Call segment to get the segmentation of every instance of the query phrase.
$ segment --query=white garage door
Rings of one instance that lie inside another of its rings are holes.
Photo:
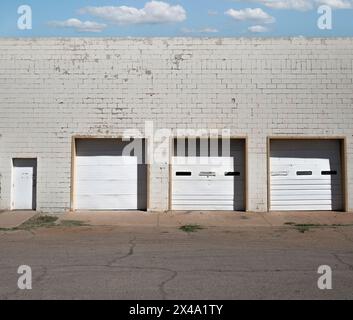
[[[138,156],[122,156],[122,149],[127,143],[120,140],[97,139],[95,140],[90,139],[88,140],[78,140],[76,143],[77,148],[76,153],[76,209],[83,210],[134,210],[138,209],[142,210],[146,209],[146,166],[140,162]]]
[[[332,140],[276,140],[271,142],[271,169],[270,176],[271,210],[277,211],[280,210],[296,210],[300,211],[307,210],[343,210],[342,178],[340,141]]]
[[[172,168],[172,210],[245,210],[244,191],[244,180],[245,176],[244,163],[244,143],[237,143],[233,145],[231,157],[191,156],[179,156],[173,157]]]

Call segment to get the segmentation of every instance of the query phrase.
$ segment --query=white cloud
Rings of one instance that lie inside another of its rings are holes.
[[[196,33],[218,33],[219,31],[218,29],[209,27],[205,27],[207,28],[197,29],[193,29],[185,28],[181,29],[182,32],[187,34]]]
[[[325,4],[331,6],[332,9],[348,9],[353,8],[353,0],[249,0],[252,2],[258,3],[270,8],[275,9],[282,9],[302,11],[306,11],[311,10],[320,5]],[[238,2],[242,0],[236,0]]]
[[[72,18],[64,21],[53,21],[49,22],[49,25],[53,27],[72,28],[73,28],[80,32],[100,32],[104,30],[107,26],[106,24],[103,24],[91,21],[84,21],[84,22],[78,19]]]
[[[247,29],[251,32],[254,33],[262,33],[270,31],[267,29],[269,28],[260,25],[254,25],[256,26],[251,26]]]
[[[154,24],[158,23],[181,22],[186,19],[186,12],[182,6],[178,5],[173,5],[160,1],[151,1],[146,3],[144,7],[140,9],[134,7],[122,6],[112,6],[90,7],[86,7],[79,10],[79,13],[83,14],[87,14],[104,19],[117,24]]]
[[[246,9],[237,10],[233,9],[229,9],[229,10],[225,12],[225,14],[236,20],[242,21],[246,21],[248,20],[252,21],[256,21],[264,23],[273,23],[275,22],[275,18],[270,15],[262,10],[261,8],[253,8],[255,9],[250,8],[246,8]]]
[[[313,5],[312,0],[254,0],[254,2],[257,2],[262,4],[270,8],[279,9],[290,9],[304,11],[309,10],[313,8]]]
[[[316,0],[316,2],[320,5],[327,5],[331,7],[331,8],[340,9],[349,9],[353,8],[353,1],[347,0]]]

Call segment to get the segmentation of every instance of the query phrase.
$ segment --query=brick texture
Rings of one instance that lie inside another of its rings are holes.
[[[122,135],[125,129],[144,130],[146,120],[152,121],[155,128],[175,129],[180,128],[230,129],[231,136],[247,136],[249,175],[248,196],[249,210],[267,211],[267,170],[266,157],[268,136],[343,136],[347,138],[348,206],[353,209],[353,38],[311,39],[300,38],[286,39],[196,39],[190,38],[158,39],[105,39],[101,38],[39,39],[0,39],[0,40],[0,209],[9,209],[11,205],[11,159],[18,157],[38,157],[38,209],[42,211],[62,212],[70,209],[71,149],[72,137],[76,135],[116,137]],[[151,165],[150,180],[150,210],[166,210],[168,206],[168,164],[162,162]]]

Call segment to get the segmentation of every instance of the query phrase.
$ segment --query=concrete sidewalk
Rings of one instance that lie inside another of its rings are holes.
[[[7,229],[15,228],[19,226],[26,221],[34,216],[39,213],[33,211],[4,211],[0,212],[0,228]]]
[[[237,212],[212,211],[212,212],[197,211],[167,212],[147,212],[132,211],[128,212],[72,212],[59,216],[59,220],[75,220],[87,222],[91,225],[104,226],[114,226],[131,227],[135,226],[142,227],[176,227],[189,224],[197,224],[207,227],[215,226],[220,227],[274,227],[283,226],[287,223],[325,225],[344,225],[353,224],[353,213],[331,212],[273,212],[269,213]]]
[[[63,220],[71,220],[82,221],[94,226],[149,227],[177,227],[190,224],[196,224],[207,227],[275,227],[283,226],[287,223],[325,225],[353,225],[353,213],[331,212],[277,212],[265,213],[222,211],[186,211],[164,212],[146,212],[136,211],[96,212],[72,212],[64,214],[58,214],[59,222]],[[34,211],[5,211],[0,213],[0,228],[8,229],[17,227],[38,213]]]

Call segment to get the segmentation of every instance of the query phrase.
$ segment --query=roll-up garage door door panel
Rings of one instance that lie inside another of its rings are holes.
[[[172,178],[173,184],[172,207],[176,210],[244,210],[244,166],[243,151],[235,157],[173,157]],[[178,173],[189,174],[178,176]]]
[[[121,156],[122,150],[125,143],[114,139],[99,139],[95,140],[90,139],[78,141],[77,145],[76,170],[75,172],[76,184],[75,192],[76,196],[76,208],[82,210],[120,210],[145,209],[146,205],[147,181],[147,169],[145,165],[139,164],[139,160],[137,156]]]
[[[89,184],[91,183],[80,183],[77,189],[77,193],[82,195],[86,194],[90,194],[92,193],[96,195],[106,195],[113,194],[111,195],[120,194],[132,194],[136,193],[136,183],[133,181],[127,181],[123,183],[119,180],[111,180],[113,181],[105,180],[103,184],[96,180],[95,183]],[[143,187],[140,192],[141,193],[146,192],[145,185],[146,185],[145,181],[141,181],[141,184]]]
[[[341,210],[343,205],[341,164],[340,157],[340,141],[271,141],[271,210]]]
[[[139,209],[136,207],[137,199],[137,194],[133,195],[112,194],[110,195],[105,194],[103,195],[96,195],[93,197],[90,195],[79,195],[77,198],[78,208],[81,210],[126,210]]]
[[[181,194],[187,196],[188,194],[209,196],[210,195],[228,195],[233,196],[233,194],[239,195],[243,194],[243,190],[238,190],[234,192],[234,181],[212,181],[208,182],[200,181],[192,181],[191,186],[185,186],[187,181],[183,181],[177,181],[174,183],[173,190],[176,196]]]

